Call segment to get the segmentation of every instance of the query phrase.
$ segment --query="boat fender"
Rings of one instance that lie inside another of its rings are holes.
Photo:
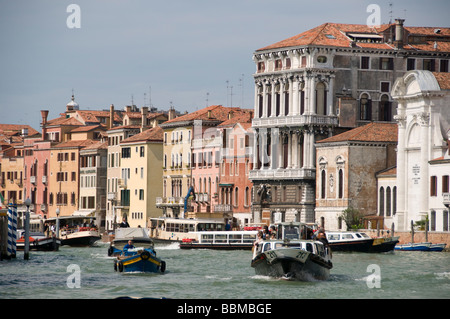
[[[144,260],[145,260],[149,259],[150,255],[151,254],[147,251],[143,251],[140,255],[140,257]]]
[[[123,267],[124,267],[122,262],[120,261],[119,260],[118,265],[119,272],[123,272]]]
[[[114,250],[112,246],[111,245],[108,249],[108,256],[111,256],[112,255]]]
[[[118,270],[117,261],[118,260],[114,261],[114,270],[117,271]]]
[[[160,268],[161,272],[165,272],[166,266],[166,265],[165,261],[161,261],[161,265]]]

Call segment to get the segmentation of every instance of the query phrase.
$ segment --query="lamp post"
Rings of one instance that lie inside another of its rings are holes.
[[[25,240],[24,255],[24,259],[27,260],[29,259],[29,248],[30,242],[29,244],[30,228],[30,215],[29,208],[31,204],[31,202],[30,198],[27,198],[24,202],[27,208],[26,212],[25,221]]]
[[[59,238],[59,220],[60,210],[58,207],[56,210],[56,237]]]

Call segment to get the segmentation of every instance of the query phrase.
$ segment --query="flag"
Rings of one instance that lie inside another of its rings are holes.
[[[0,209],[3,208],[3,204],[4,200],[2,193],[0,191]]]

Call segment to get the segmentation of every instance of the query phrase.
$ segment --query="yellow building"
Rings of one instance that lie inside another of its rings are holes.
[[[162,189],[161,184],[163,172],[163,130],[159,127],[155,127],[147,130],[123,140],[120,144],[121,150],[121,165],[122,177],[119,181],[119,185],[121,196],[122,217],[125,215],[130,227],[147,227],[147,222],[150,217],[158,217],[161,213],[155,206],[156,198],[162,196]]]

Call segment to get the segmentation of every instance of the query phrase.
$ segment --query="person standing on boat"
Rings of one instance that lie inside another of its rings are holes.
[[[128,223],[124,217],[123,220],[121,224],[120,225],[121,228],[125,228],[130,227]]]

